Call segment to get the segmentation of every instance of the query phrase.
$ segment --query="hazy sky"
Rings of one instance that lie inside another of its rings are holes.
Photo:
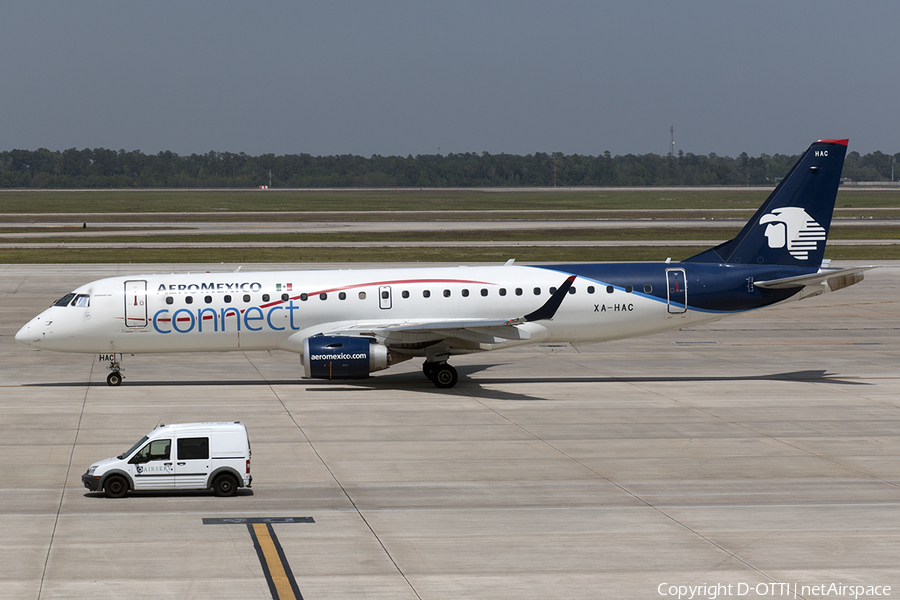
[[[596,154],[667,153],[673,123],[677,151],[735,156],[741,152],[798,154],[817,138],[850,137],[850,150],[900,152],[900,2],[889,0],[618,1],[329,1],[313,3],[299,1],[85,0],[10,0],[0,12],[0,150],[90,148],[203,153],[211,150],[249,153],[395,155],[473,152]]]

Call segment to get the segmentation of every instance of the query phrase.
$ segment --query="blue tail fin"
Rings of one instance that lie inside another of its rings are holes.
[[[848,143],[848,139],[820,140],[812,144],[752,218],[735,238],[716,247],[689,258],[685,262],[788,265],[793,266],[821,266]]]

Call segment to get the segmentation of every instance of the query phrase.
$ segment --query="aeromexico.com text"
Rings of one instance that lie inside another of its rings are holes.
[[[310,355],[310,360],[313,361],[338,360],[352,360],[369,359],[368,355],[361,353],[347,354],[349,353],[337,353],[333,354],[318,354]]]

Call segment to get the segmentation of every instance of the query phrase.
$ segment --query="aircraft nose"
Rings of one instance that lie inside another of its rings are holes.
[[[40,339],[36,329],[34,326],[35,322],[33,320],[21,328],[15,335],[15,340],[20,343],[27,345],[31,345]]]

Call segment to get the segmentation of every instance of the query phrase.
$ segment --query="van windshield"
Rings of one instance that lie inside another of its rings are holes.
[[[139,447],[145,443],[149,439],[148,436],[144,436],[135,444],[128,450],[122,454],[116,457],[121,460],[130,455]]]

